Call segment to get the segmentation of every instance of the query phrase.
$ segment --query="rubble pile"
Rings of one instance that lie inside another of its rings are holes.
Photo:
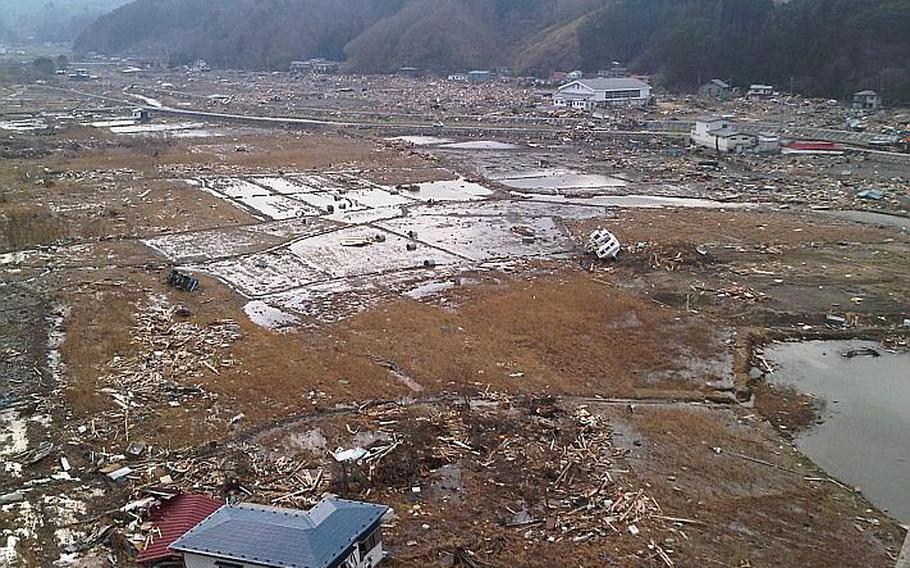
[[[624,457],[627,450],[613,448],[609,425],[582,406],[574,411],[575,438],[570,444],[561,449],[559,463],[561,469],[559,475],[549,488],[548,508],[555,509],[555,522],[546,524],[544,528],[552,525],[557,535],[542,534],[550,540],[569,538],[576,542],[602,537],[625,530],[636,536],[640,532],[639,525],[660,513],[660,506],[641,489],[635,490],[618,483],[611,474],[616,459]]]
[[[106,371],[99,379],[100,391],[109,396],[117,408],[97,415],[77,428],[82,435],[90,430],[92,438],[129,440],[130,423],[153,411],[154,406],[165,403],[171,406],[180,406],[183,399],[202,396],[211,397],[197,382],[207,373],[219,374],[221,369],[233,366],[236,362],[227,353],[230,346],[241,336],[239,325],[232,320],[222,320],[203,325],[185,321],[175,321],[175,309],[162,298],[156,297],[137,311],[135,323],[130,330],[132,344],[136,346],[136,352],[126,356],[116,356],[107,364]]]
[[[508,511],[500,516],[499,526],[506,529],[523,529],[526,540],[555,542],[567,539],[577,542],[606,537],[619,531],[639,535],[641,525],[660,515],[660,507],[644,490],[627,485],[614,476],[617,464],[628,452],[613,446],[610,424],[583,406],[576,407],[569,416],[551,402],[532,405],[526,423],[513,417],[526,401],[488,393],[483,401],[470,401],[467,406],[457,403],[439,410],[423,422],[407,418],[408,412],[401,409],[374,411],[372,418],[382,425],[380,442],[370,448],[358,464],[365,466],[371,485],[361,496],[376,490],[383,491],[382,482],[389,483],[406,493],[422,492],[421,485],[431,484],[437,472],[452,466],[488,477],[491,494],[499,494],[497,505]],[[398,460],[406,460],[407,467],[399,467]],[[429,445],[413,447],[415,440]],[[531,486],[535,488],[530,494],[523,489]],[[390,471],[400,474],[399,478],[389,475]]]
[[[157,447],[144,460],[131,463],[127,479],[134,490],[132,503],[142,503],[156,487],[278,506],[308,508],[327,491],[351,498],[395,499],[397,493],[415,505],[410,514],[419,516],[425,500],[479,498],[463,479],[471,476],[485,485],[483,499],[495,509],[490,520],[502,531],[520,530],[523,538],[531,542],[588,541],[624,532],[636,536],[662,517],[658,503],[643,490],[617,477],[628,467],[620,463],[628,451],[612,445],[612,429],[604,418],[579,405],[566,412],[556,400],[531,401],[488,392],[477,399],[436,403],[387,404],[327,414],[313,422],[307,421],[307,428],[317,428],[319,445],[297,452],[276,452],[253,440],[240,441],[216,448],[197,448],[174,453]],[[130,542],[144,543],[150,526],[133,517],[122,528]],[[454,467],[461,471],[458,487],[447,484],[444,471]],[[299,437],[292,427],[278,436]],[[339,435],[323,437],[323,433],[332,431]]]
[[[323,492],[327,490],[330,479],[326,464],[321,464],[314,460],[300,460],[285,456],[270,458],[251,445],[241,442],[214,456],[199,457],[188,454],[169,454],[163,451],[157,457],[133,466],[135,471],[133,478],[143,486],[160,484],[177,488],[182,491],[222,496],[243,501],[248,500],[287,507],[308,507],[315,503]]]

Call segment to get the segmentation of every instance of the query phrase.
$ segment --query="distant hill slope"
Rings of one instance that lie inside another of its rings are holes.
[[[218,0],[136,0],[100,19],[76,41],[77,50],[164,56],[176,63],[203,57],[216,66],[247,68],[283,68],[292,60],[318,56],[347,60],[352,70],[383,73],[408,64],[436,72],[508,66],[519,72],[547,73],[555,69],[581,68],[592,72],[617,59],[637,71],[657,74],[666,87],[687,87],[712,77],[731,78],[739,83],[770,82],[787,87],[792,81],[802,92],[841,97],[853,89],[885,87],[885,95],[892,100],[908,100],[910,90],[910,0],[623,0]]]
[[[0,39],[13,40],[23,40],[30,37],[41,40],[56,41],[72,41],[98,17],[131,0],[0,0]]]
[[[261,0],[137,0],[102,17],[75,42],[76,50],[112,53],[163,56],[177,63],[203,58],[216,66],[244,68],[286,67],[291,60],[316,55],[343,59],[345,45],[381,18],[394,14],[405,4],[405,0]]]

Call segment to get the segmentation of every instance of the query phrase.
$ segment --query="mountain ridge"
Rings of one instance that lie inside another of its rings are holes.
[[[637,72],[652,74],[667,88],[687,88],[714,76],[742,82],[772,82],[795,86],[803,93],[841,97],[855,89],[886,86],[885,96],[892,100],[908,100],[910,91],[910,0],[621,0],[351,0],[341,3],[330,0],[223,0],[217,4],[202,0],[136,0],[98,19],[76,42],[76,49],[122,55],[153,55],[177,65],[201,57],[217,67],[273,69],[286,67],[291,60],[317,57],[344,60],[354,72],[383,73],[410,64],[437,74],[473,68],[512,67],[516,72],[546,75],[555,69],[595,71],[616,59]]]

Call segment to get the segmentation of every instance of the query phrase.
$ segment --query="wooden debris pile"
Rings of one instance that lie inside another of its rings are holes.
[[[180,453],[157,448],[130,462],[125,478],[137,492],[133,499],[142,497],[141,488],[160,485],[187,492],[286,507],[308,508],[327,491],[351,498],[390,500],[398,493],[419,508],[424,500],[477,499],[487,527],[533,542],[586,542],[624,534],[647,539],[663,516],[654,498],[622,477],[628,466],[623,461],[627,451],[614,446],[608,421],[582,405],[568,410],[557,402],[528,404],[526,400],[492,396],[466,401],[435,403],[385,404],[330,414],[305,422],[306,433],[318,432],[319,446],[286,451],[286,441],[299,439],[303,432],[289,430],[267,444],[243,440],[210,450],[192,448]],[[673,552],[660,549],[660,559]],[[457,481],[449,476],[456,467]]]
[[[137,353],[127,358],[116,358],[109,363],[106,382],[116,388],[130,392],[133,398],[141,402],[150,402],[160,398],[161,393],[168,393],[170,398],[208,373],[219,374],[219,369],[233,366],[235,362],[226,352],[241,335],[239,326],[234,320],[220,320],[204,326],[187,321],[175,321],[172,307],[161,301],[151,303],[136,315],[136,323],[131,330],[132,339],[131,343],[137,346]]]
[[[578,407],[574,413],[574,440],[561,448],[553,448],[559,455],[560,472],[548,490],[548,508],[553,520],[546,524],[551,530],[548,540],[571,539],[576,542],[609,535],[626,530],[634,535],[638,534],[640,525],[654,515],[660,514],[660,506],[641,489],[626,487],[613,477],[617,459],[622,458],[628,452],[613,447],[611,429],[602,418],[590,413],[585,407]]]
[[[246,444],[233,446],[225,455],[203,458],[187,458],[165,461],[159,464],[160,470],[166,472],[168,480],[185,491],[210,494],[288,507],[307,507],[315,503],[328,488],[331,479],[326,463],[283,456],[271,459],[254,447]]]
[[[221,320],[205,325],[175,319],[173,308],[162,298],[153,298],[149,303],[141,307],[136,315],[136,322],[130,330],[133,352],[124,356],[116,356],[107,364],[106,372],[99,380],[101,391],[109,396],[117,408],[94,416],[89,422],[79,426],[79,434],[90,433],[92,438],[129,440],[130,423],[151,412],[154,406],[167,403],[171,406],[181,406],[181,401],[200,396],[210,398],[214,396],[203,390],[199,382],[206,374],[220,374],[221,370],[237,364],[227,351],[241,335],[239,325],[232,320]]]
[[[609,536],[621,532],[640,533],[639,527],[661,513],[659,505],[642,489],[626,485],[616,476],[618,463],[628,452],[613,445],[611,428],[605,420],[581,406],[568,416],[553,408],[535,407],[529,420],[516,415],[518,401],[493,397],[478,404],[455,404],[437,409],[429,416],[410,416],[406,408],[371,409],[369,420],[385,434],[384,441],[370,447],[356,463],[367,468],[370,490],[396,488],[410,491],[415,483],[431,483],[436,470],[444,466],[455,464],[489,479],[491,493],[512,493],[525,509],[518,515],[511,508],[500,524],[508,528],[522,527],[528,540],[564,540],[581,541]],[[531,500],[520,488],[529,486],[537,487]]]
[[[673,272],[685,266],[696,267],[714,263],[714,259],[708,250],[703,247],[692,244],[663,244],[652,242],[639,242],[628,245],[627,249],[630,262],[654,270]]]

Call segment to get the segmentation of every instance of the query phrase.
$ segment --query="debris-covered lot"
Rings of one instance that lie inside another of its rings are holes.
[[[125,132],[107,124],[129,108],[91,110],[86,94],[2,86],[0,110],[44,122],[2,129],[0,180],[0,455],[0,562],[15,566],[131,566],[154,532],[146,514],[161,491],[181,491],[269,505],[306,508],[327,492],[390,505],[396,514],[383,528],[391,566],[893,566],[905,537],[896,520],[798,452],[792,438],[815,420],[813,400],[766,385],[761,376],[774,371],[761,349],[769,341],[848,337],[879,340],[893,350],[908,348],[910,237],[907,232],[908,162],[863,151],[837,156],[718,157],[690,149],[675,138],[646,134],[596,135],[570,124],[504,135],[448,130],[404,136],[384,128],[300,128],[222,123],[183,124],[164,116]],[[109,76],[100,88],[233,111],[316,110],[348,118],[365,104],[342,80],[263,83],[225,104],[190,96],[213,88],[202,79],[164,91],[151,80],[129,90]],[[483,99],[466,85],[452,91],[454,111],[478,125],[506,120],[483,116],[509,98],[532,95],[516,85]],[[402,123],[432,106],[441,85],[431,85],[374,120]],[[590,234],[605,229],[622,244],[615,261],[585,251]],[[830,127],[837,116],[820,106],[795,109],[815,127]],[[677,101],[634,120],[696,114]],[[381,96],[393,97],[411,83],[391,78]],[[321,92],[287,101],[284,92]],[[741,108],[761,119],[769,109]],[[218,88],[239,89],[229,76]]]

